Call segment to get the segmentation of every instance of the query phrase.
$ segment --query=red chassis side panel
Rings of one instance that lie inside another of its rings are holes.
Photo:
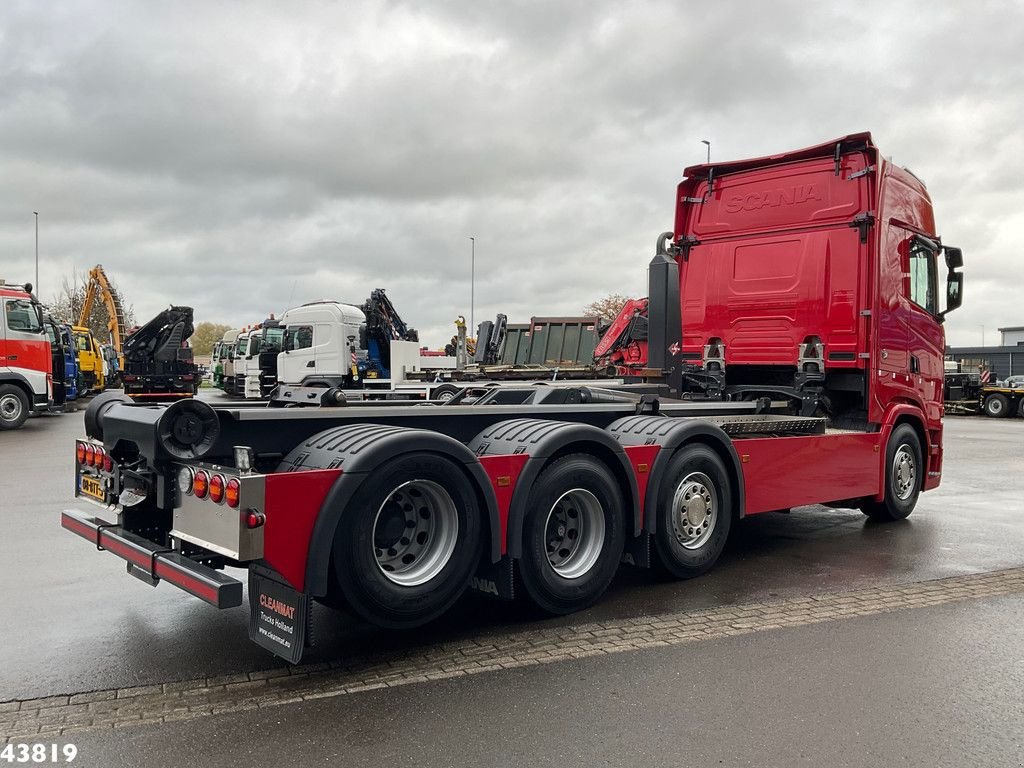
[[[648,483],[650,476],[650,469],[658,453],[661,449],[661,445],[638,445],[634,446],[625,446],[624,450],[629,460],[636,478],[638,491],[638,502],[640,513],[640,527],[644,530],[646,521],[644,517]]]
[[[512,499],[521,471],[530,457],[526,454],[505,455],[481,456],[479,460],[494,490],[498,506],[501,547],[500,551],[503,556],[508,552],[508,518]]]
[[[741,460],[746,498],[746,515],[804,505],[862,497],[873,497],[881,491],[880,469],[883,440],[880,433],[838,434],[737,440],[734,444]]]
[[[326,497],[337,478],[342,474],[340,468],[299,472],[288,472],[271,474],[266,477],[264,552],[264,560],[279,573],[298,591],[304,591],[309,547],[313,529]]]

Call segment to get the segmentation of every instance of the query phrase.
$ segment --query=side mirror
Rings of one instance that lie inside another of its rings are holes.
[[[947,266],[949,270],[954,270],[963,267],[963,257],[962,250],[959,248],[948,246],[944,246],[943,249]]]
[[[950,312],[958,308],[962,305],[963,291],[963,283],[964,277],[962,273],[955,273],[951,272],[947,277],[946,292],[946,307],[944,311],[940,313],[940,317],[943,317]]]

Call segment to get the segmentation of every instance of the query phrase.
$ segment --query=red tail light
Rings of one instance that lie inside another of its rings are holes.
[[[224,499],[226,487],[226,482],[224,477],[218,474],[211,477],[209,484],[209,495],[212,502],[221,503]]]
[[[240,481],[236,478],[231,478],[227,483],[225,493],[225,497],[227,505],[232,508],[236,508],[239,506],[240,496]]]
[[[105,452],[103,456],[103,467],[104,471],[109,472],[113,471],[113,459],[109,454]]]
[[[85,464],[90,466],[94,465],[95,456],[95,452],[94,447],[90,444],[86,444],[84,449],[85,455]]]
[[[193,479],[193,494],[198,498],[205,498],[209,490],[209,478],[206,472],[202,470],[197,470]]]
[[[265,515],[255,510],[249,510],[246,516],[246,524],[249,529],[254,529],[263,526],[266,520]]]
[[[93,450],[92,465],[97,468],[101,467],[104,461],[105,456],[105,452],[103,448],[97,445]]]
[[[84,464],[86,460],[86,444],[80,441],[76,441],[76,459],[79,464]]]

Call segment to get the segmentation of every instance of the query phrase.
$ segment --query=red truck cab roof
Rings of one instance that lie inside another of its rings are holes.
[[[874,310],[879,296],[891,297],[900,292],[898,251],[912,232],[937,240],[930,197],[918,177],[882,158],[869,133],[861,132],[803,149],[751,159],[689,166],[677,192],[675,237],[682,247],[679,261],[683,351],[696,358],[713,339],[725,346],[725,363],[755,366],[797,366],[800,345],[813,338],[824,344],[827,367],[868,368],[873,332],[864,318]]]

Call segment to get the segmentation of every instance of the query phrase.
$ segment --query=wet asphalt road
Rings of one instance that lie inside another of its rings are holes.
[[[166,585],[153,589],[127,576],[119,559],[91,551],[84,541],[59,529],[59,512],[73,503],[73,439],[83,433],[81,412],[33,418],[20,432],[0,434],[0,574],[2,589],[0,700],[145,684],[263,669],[282,665],[247,640],[245,607],[220,612]],[[660,583],[644,572],[624,569],[606,597],[591,610],[545,624],[574,623],[661,613],[992,570],[1024,564],[1024,420],[947,419],[945,475],[941,489],[923,495],[911,519],[896,525],[872,525],[859,512],[810,506],[787,515],[771,514],[742,521],[723,560],[709,576],[686,583]],[[382,632],[359,624],[353,618],[316,608],[318,645],[306,654],[304,662],[333,659],[369,649],[378,650],[516,626],[525,620],[514,607],[470,595],[445,620],[412,634]],[[809,467],[803,482],[814,483],[813,467]],[[899,626],[900,631],[914,635],[913,627]],[[406,691],[402,697],[427,695]]]
[[[80,755],[75,765],[127,768],[142,764],[279,766],[325,764],[375,768],[386,765],[452,766],[456,768],[574,766],[754,766],[763,767],[922,766],[1007,767],[1024,765],[1024,601],[1016,595],[708,641],[695,645],[646,650],[483,674],[176,723],[80,733],[55,740],[75,743]]]

